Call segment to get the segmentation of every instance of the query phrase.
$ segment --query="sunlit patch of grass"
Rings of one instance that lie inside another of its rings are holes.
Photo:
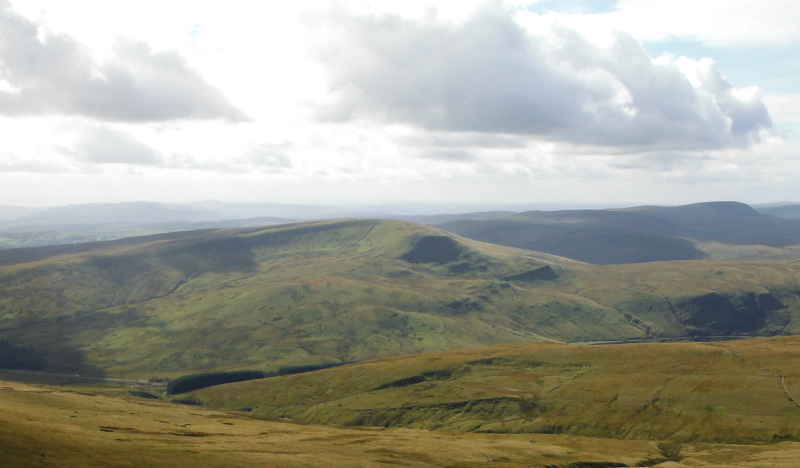
[[[251,407],[253,414],[340,425],[423,428],[450,432],[546,433],[641,439],[668,439],[690,442],[760,443],[800,439],[800,407],[788,398],[781,386],[781,375],[789,384],[786,388],[800,390],[800,338],[788,337],[713,343],[665,343],[601,346],[576,346],[552,344],[514,345],[430,353],[378,360],[299,375],[212,387],[194,393],[207,406],[228,408]]]

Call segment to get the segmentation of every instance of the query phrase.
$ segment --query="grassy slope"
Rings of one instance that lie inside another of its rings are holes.
[[[410,263],[401,259],[421,237],[446,235],[437,229],[395,221],[356,220],[309,223],[277,227],[193,232],[85,246],[80,251],[36,250],[0,253],[18,263],[0,267],[0,338],[29,343],[44,354],[54,370],[123,376],[176,375],[204,370],[268,368],[280,365],[364,359],[407,353],[496,344],[553,340],[577,341],[655,335],[681,336],[694,331],[744,334],[797,331],[800,308],[795,266],[704,262],[677,262],[598,267],[547,255],[452,237],[463,251],[458,259],[445,264]],[[559,280],[525,283],[501,278],[549,264],[560,274]],[[733,309],[721,318],[715,311],[722,306]]]
[[[350,426],[412,427],[452,432],[561,433],[585,436],[642,439],[671,439],[695,442],[758,443],[800,439],[800,404],[790,401],[780,384],[782,375],[791,394],[800,396],[800,337],[782,337],[711,343],[669,343],[604,346],[582,346],[551,344],[514,345],[423,354],[384,359],[303,374],[218,386],[194,392],[207,405],[236,409],[248,406],[255,414]]]
[[[706,253],[708,259],[722,261],[754,262],[765,263],[795,264],[800,263],[800,244],[781,246],[727,244],[719,242],[697,242],[696,247]]]
[[[643,460],[656,460],[660,457],[652,441],[603,439],[560,435],[528,434],[459,434],[403,429],[339,428],[254,419],[242,413],[209,410],[129,397],[111,396],[109,389],[43,387],[0,381],[0,457],[4,466],[25,467],[91,467],[124,466],[173,467],[359,467],[370,468],[396,465],[409,467],[492,468],[542,467],[548,465],[566,466],[579,461],[627,463],[632,466]],[[700,444],[684,445],[682,463],[662,466],[764,467],[793,468],[800,453],[800,443],[784,442],[779,444],[755,446]]]

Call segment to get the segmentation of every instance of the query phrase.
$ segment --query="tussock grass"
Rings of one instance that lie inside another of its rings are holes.
[[[642,440],[618,440],[567,435],[447,433],[404,429],[342,428],[252,418],[247,413],[222,411],[121,396],[127,390],[107,388],[81,390],[27,385],[0,380],[0,454],[4,466],[23,467],[91,467],[124,466],[173,467],[305,467],[314,468],[404,466],[416,467],[507,468],[523,466],[652,466],[664,461],[654,442]],[[800,457],[800,443],[784,442],[770,445],[685,444],[681,455],[686,466],[732,467],[773,466],[779,468],[793,468]]]

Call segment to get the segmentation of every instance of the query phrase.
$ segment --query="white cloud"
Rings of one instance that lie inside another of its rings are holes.
[[[61,153],[83,162],[98,164],[117,164],[150,165],[156,166],[163,164],[162,158],[155,150],[132,137],[122,132],[102,127],[88,127],[72,148],[61,148]]]
[[[359,119],[407,123],[431,130],[521,134],[574,143],[681,149],[741,146],[757,139],[759,130],[772,126],[767,110],[756,92],[741,100],[741,92],[732,86],[710,61],[694,62],[688,59],[653,61],[633,38],[618,33],[608,48],[599,48],[575,30],[561,26],[532,35],[516,23],[511,10],[488,7],[461,24],[442,23],[436,19],[408,20],[393,16],[354,16],[343,10],[332,16],[329,33],[318,54],[329,70],[333,99],[320,113],[323,120],[344,122]],[[689,79],[685,70],[695,73]]]
[[[785,122],[800,123],[800,93],[789,93],[787,94],[777,94],[765,95],[763,99],[769,108],[771,114],[776,122]]]
[[[627,31],[638,38],[648,40],[660,40],[677,38],[694,39],[717,45],[785,44],[800,39],[800,8],[795,0],[735,0],[713,1],[679,0],[620,0],[617,5],[618,11],[601,15],[596,20],[607,23],[607,27]]]
[[[740,196],[748,186],[760,197],[796,198],[798,143],[768,131],[770,116],[785,135],[800,107],[793,95],[761,95],[757,87],[736,88],[713,61],[648,56],[639,41],[685,39],[713,44],[783,44],[797,39],[796,11],[771,0],[747,10],[742,2],[619,2],[619,11],[596,14],[534,14],[515,7],[527,2],[481,0],[443,1],[342,0],[338,10],[327,0],[300,2],[192,1],[11,0],[15,10],[2,9],[0,36],[15,47],[0,50],[0,153],[0,203],[51,195],[50,203],[91,200],[98,193],[108,200],[185,200],[212,198],[309,202],[375,202],[391,200],[510,201],[698,201],[705,196]],[[233,125],[227,123],[243,113],[253,119]],[[723,187],[726,178],[739,193]]]
[[[52,34],[11,10],[7,2],[0,0],[0,70],[7,85],[6,90],[0,89],[0,113],[8,115],[57,114],[87,116],[101,120],[120,121],[160,121],[176,119],[206,119],[215,118],[236,121],[244,120],[246,116],[227,101],[223,94],[208,83],[175,52],[154,52],[145,42],[119,41],[111,58],[101,64],[96,61],[87,47],[66,34]]]

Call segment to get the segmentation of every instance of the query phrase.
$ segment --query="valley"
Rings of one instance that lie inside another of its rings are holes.
[[[790,466],[799,450],[800,340],[800,266],[776,258],[765,261],[688,260],[597,265],[551,254],[471,240],[434,227],[395,220],[344,219],[257,227],[195,230],[99,242],[0,250],[0,357],[5,365],[35,371],[0,371],[3,412],[0,423],[0,452],[17,466],[100,466],[111,464],[235,466],[386,466],[527,466],[571,468],[607,466]],[[169,394],[167,382],[191,374],[237,371],[254,379]],[[756,248],[706,242],[726,252],[718,257],[731,260]],[[282,369],[296,369],[302,372],[285,376]]]

